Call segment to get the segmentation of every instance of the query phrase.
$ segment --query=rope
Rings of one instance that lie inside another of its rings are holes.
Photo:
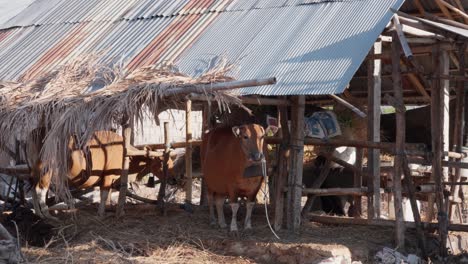
[[[262,191],[264,195],[264,200],[265,212],[268,225],[271,231],[274,235],[276,238],[280,240],[280,238],[276,233],[272,227],[269,219],[267,205],[267,189],[268,181],[267,177],[266,160],[264,157],[261,162],[262,166],[262,173],[265,181],[264,190],[262,190]]]

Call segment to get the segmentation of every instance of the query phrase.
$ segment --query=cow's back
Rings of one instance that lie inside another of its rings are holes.
[[[246,162],[246,158],[237,139],[232,132],[231,128],[218,128],[203,135],[201,154],[202,168],[204,177],[208,190],[208,192],[232,197],[235,196],[255,196],[258,191],[262,181],[262,177],[243,178],[243,174]]]
[[[123,162],[123,138],[119,135],[110,131],[97,131],[94,134],[92,139],[88,141],[86,147],[89,152],[91,158],[86,159],[86,158],[82,150],[74,150],[72,153],[71,160],[72,160],[69,177],[73,185],[82,188],[86,188],[94,186],[101,180],[103,176],[115,175],[115,180],[120,176]]]

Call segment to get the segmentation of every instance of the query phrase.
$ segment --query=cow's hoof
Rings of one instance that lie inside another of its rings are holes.
[[[245,226],[244,229],[246,231],[251,231],[252,230],[252,226]]]
[[[215,227],[217,225],[216,221],[210,221],[209,225],[212,227]]]
[[[219,227],[222,229],[226,229],[227,228],[227,224],[219,224]]]
[[[235,238],[240,238],[240,234],[238,230],[230,230],[229,232],[229,236]]]

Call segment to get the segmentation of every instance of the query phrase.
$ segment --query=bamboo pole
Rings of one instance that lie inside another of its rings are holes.
[[[126,198],[128,182],[128,175],[130,160],[129,156],[127,154],[128,149],[130,148],[130,144],[132,129],[129,125],[127,117],[122,126],[123,146],[123,157],[122,172],[120,180],[119,196],[118,200],[118,204],[116,212],[117,217],[122,217],[124,214],[124,209]]]
[[[288,110],[287,106],[279,106],[279,119],[281,127],[280,127],[282,136],[285,140],[281,144],[279,153],[280,157],[278,160],[278,171],[276,184],[275,189],[275,199],[274,207],[275,205],[274,214],[274,229],[277,231],[281,229],[283,224],[285,204],[285,196],[283,192],[283,189],[288,179],[288,161],[290,152],[289,148],[289,144],[290,134],[288,124]]]
[[[368,142],[380,142],[380,125],[381,113],[380,109],[381,103],[381,78],[382,64],[380,59],[377,59],[368,61],[368,128]],[[380,187],[380,149],[368,149],[368,167],[367,182],[369,190],[367,197],[367,205],[368,218],[371,219],[380,218],[381,213],[380,210],[380,195],[379,191]],[[382,42],[375,42],[371,54],[378,55],[382,53]]]
[[[405,148],[405,108],[403,104],[403,99],[401,78],[400,69],[400,45],[396,40],[399,35],[395,32],[393,33],[392,52],[392,75],[395,101],[402,107],[396,107],[396,136],[395,151],[396,153],[394,161],[394,166],[395,168],[393,176],[394,198],[394,203],[396,222],[395,220],[396,242],[396,248],[404,248],[405,242],[405,227],[403,223],[402,200],[402,188],[401,184],[402,166],[402,158]]]
[[[184,209],[190,212],[193,212],[192,205],[192,150],[193,152],[192,143],[192,101],[188,99],[186,102],[186,144],[185,163],[186,181],[185,185],[186,189],[186,199]]]
[[[241,81],[237,81],[211,84],[193,85],[181,88],[176,88],[168,89],[164,94],[164,96],[170,96],[180,94],[202,93],[219,91],[224,90],[237,89],[241,88],[258,86],[271,85],[276,83],[276,78],[269,78],[265,79],[249,80]]]
[[[305,95],[301,95],[293,97],[292,105],[291,134],[291,139],[290,144],[291,150],[288,183],[289,187],[288,196],[290,199],[288,202],[287,226],[289,230],[296,231],[299,229],[301,222],[301,208],[302,186],[303,161],[304,149],[304,121],[305,99]]]

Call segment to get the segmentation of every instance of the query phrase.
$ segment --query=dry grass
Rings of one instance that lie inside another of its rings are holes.
[[[285,231],[279,231],[280,241],[274,238],[267,226],[263,209],[261,205],[255,208],[252,220],[253,230],[240,232],[240,237],[232,237],[227,231],[209,225],[207,209],[195,207],[195,214],[189,214],[178,208],[178,204],[169,205],[166,216],[161,216],[153,205],[127,205],[126,216],[119,220],[110,215],[104,220],[96,219],[94,207],[79,208],[76,222],[67,221],[63,224],[75,226],[64,229],[63,235],[57,235],[54,243],[46,249],[27,247],[24,252],[29,262],[36,263],[231,263],[310,263],[336,255],[347,255],[364,263],[372,263],[371,256],[384,246],[391,246],[394,231],[390,228],[354,226],[325,226],[306,222],[298,233],[292,234]],[[237,219],[243,219],[245,212],[242,206]],[[230,219],[230,210],[226,207],[226,218]],[[242,221],[237,222],[242,229]],[[62,219],[68,219],[63,214]]]
[[[74,147],[82,149],[96,131],[116,128],[128,120],[141,123],[145,114],[150,113],[156,119],[160,112],[170,108],[181,108],[187,94],[174,94],[170,92],[175,88],[192,88],[204,84],[230,81],[229,72],[233,69],[233,65],[223,61],[197,78],[193,78],[179,72],[174,65],[160,65],[143,67],[129,73],[118,67],[111,68],[98,63],[98,55],[87,55],[74,61],[36,79],[26,80],[17,83],[4,81],[0,82],[0,146],[7,146],[14,134],[20,139],[32,144],[38,145],[41,150],[41,158],[45,165],[45,169],[50,171],[58,195],[68,199],[67,176],[71,147],[68,142],[73,135],[76,139]],[[209,93],[216,99],[220,109],[227,109],[231,103],[243,107],[240,100],[231,92]],[[36,139],[30,137],[31,131],[39,127],[45,127],[47,137]]]

